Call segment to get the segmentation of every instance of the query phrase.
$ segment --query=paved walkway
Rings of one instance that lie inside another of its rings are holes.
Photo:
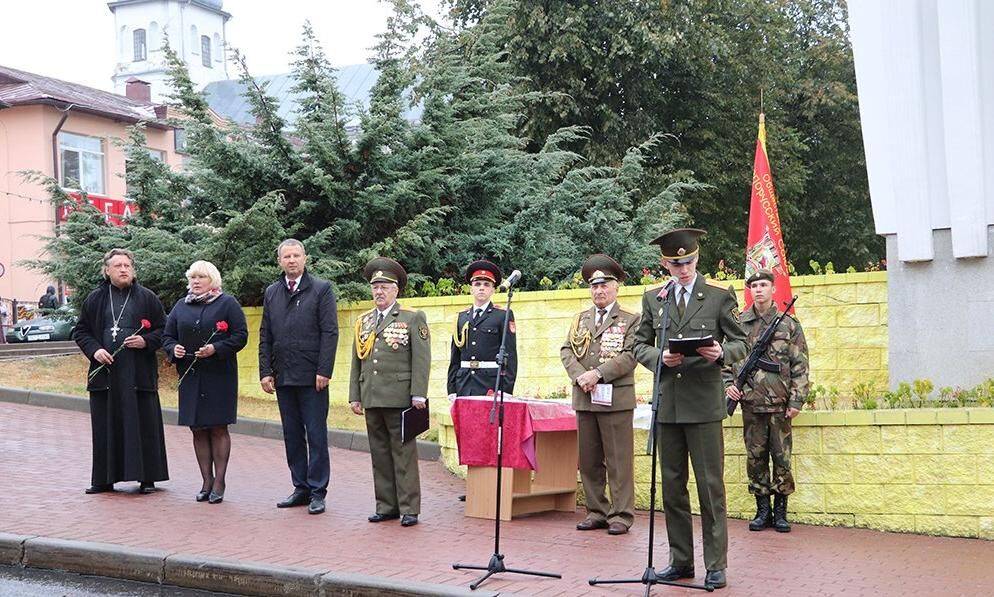
[[[125,491],[94,496],[82,494],[90,475],[89,415],[0,402],[0,531],[161,549],[214,557],[466,586],[476,575],[451,569],[452,562],[486,563],[493,548],[492,523],[463,517],[457,497],[464,484],[436,463],[421,463],[423,501],[422,524],[405,530],[395,523],[368,524],[365,519],[374,507],[368,454],[333,449],[332,482],[326,515],[309,516],[304,509],[277,510],[273,505],[291,490],[281,441],[234,435],[226,499],[221,505],[198,504],[192,500],[200,485],[188,429],[173,426],[165,429],[172,481],[161,484],[163,490],[147,497],[133,493],[136,484],[118,485]],[[716,594],[727,595],[990,595],[994,589],[994,542],[883,533],[872,531],[795,525],[791,534],[748,533],[743,520],[730,520],[729,587]],[[595,588],[587,586],[587,578],[640,576],[645,565],[647,516],[638,516],[632,533],[615,538],[601,532],[580,533],[573,529],[577,516],[557,513],[520,519],[502,526],[502,548],[509,566],[560,572],[563,580],[535,579],[504,574],[481,587],[507,595],[640,595],[638,586]],[[657,569],[666,565],[665,530],[657,531]],[[698,580],[703,580],[703,565],[698,560]],[[654,595],[675,592],[657,587]],[[696,594],[679,588],[677,594]]]

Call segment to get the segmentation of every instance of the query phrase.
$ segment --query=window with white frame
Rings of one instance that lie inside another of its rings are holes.
[[[64,132],[60,132],[58,136],[61,162],[61,172],[60,183],[62,187],[70,189],[77,189],[96,194],[104,194],[104,160],[103,141],[99,138]]]
[[[203,67],[212,68],[211,57],[211,41],[209,36],[203,35],[201,38],[201,58]]]
[[[183,128],[177,128],[173,130],[174,138],[174,151],[178,153],[186,153],[187,139],[186,130]]]
[[[133,31],[134,61],[137,62],[146,60],[147,56],[147,52],[146,33],[145,29],[137,29]]]

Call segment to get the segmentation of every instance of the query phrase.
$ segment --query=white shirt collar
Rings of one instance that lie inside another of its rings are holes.
[[[616,300],[605,307],[605,315],[610,314],[614,307],[616,303]],[[598,308],[595,303],[593,307],[595,315],[595,317],[598,309]]]
[[[300,280],[302,277],[302,273],[301,275],[295,278],[289,278],[291,277],[285,275],[285,283],[288,288],[289,288],[289,284],[292,279],[293,283],[294,281],[295,287],[299,287]]]
[[[676,299],[679,300],[680,296],[679,290],[681,287],[686,289],[687,294],[688,298],[692,295],[694,285],[696,284],[697,276],[700,274],[695,274],[695,276],[691,282],[685,286],[679,283],[676,278],[674,278],[675,292]]]
[[[385,318],[393,309],[396,305],[396,301],[389,306],[389,307],[382,311],[378,310],[379,314],[383,316]]]
[[[482,312],[486,312],[489,308],[491,305],[492,301],[488,301],[487,303],[482,306],[476,306],[474,302],[471,311],[474,315],[477,310],[481,310]]]

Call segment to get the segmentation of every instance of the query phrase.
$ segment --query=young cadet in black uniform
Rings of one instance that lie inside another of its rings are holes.
[[[502,278],[501,270],[497,265],[485,260],[478,260],[470,264],[466,271],[466,280],[470,284],[474,305],[458,314],[455,332],[452,338],[450,363],[448,373],[447,391],[450,399],[460,396],[484,396],[495,387],[497,376],[497,356],[500,346],[505,310],[494,305],[491,299]],[[506,348],[507,353],[502,388],[506,395],[513,393],[517,368],[516,333],[513,312],[510,312]]]

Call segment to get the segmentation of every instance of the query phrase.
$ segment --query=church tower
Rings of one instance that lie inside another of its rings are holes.
[[[115,92],[124,95],[128,79],[137,78],[150,84],[152,101],[158,103],[165,101],[165,96],[169,93],[164,55],[161,49],[167,38],[170,45],[184,62],[197,89],[201,89],[210,82],[228,79],[226,53],[226,23],[232,16],[222,10],[223,0],[115,0],[107,3],[115,18],[116,48],[117,63],[112,77]]]

